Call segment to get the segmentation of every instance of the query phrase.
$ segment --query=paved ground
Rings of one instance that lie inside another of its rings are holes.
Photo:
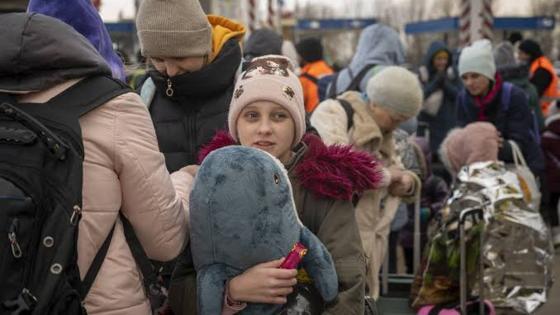
[[[548,302],[539,309],[534,315],[560,315],[560,249],[557,249],[554,265],[554,270],[555,282],[549,295]]]

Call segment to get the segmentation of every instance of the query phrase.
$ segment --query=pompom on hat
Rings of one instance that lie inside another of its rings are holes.
[[[242,110],[249,104],[259,101],[270,101],[283,107],[289,112],[294,122],[295,128],[295,137],[293,145],[295,145],[301,141],[306,129],[304,104],[302,87],[298,77],[294,74],[290,60],[284,56],[276,55],[266,55],[252,60],[245,71],[240,76],[235,87],[228,115],[228,126],[230,134],[234,140],[238,141],[236,124]]]

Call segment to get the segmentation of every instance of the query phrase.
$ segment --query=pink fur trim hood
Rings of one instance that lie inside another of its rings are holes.
[[[363,191],[382,187],[387,180],[386,175],[380,162],[366,152],[357,151],[348,145],[336,145],[326,146],[319,137],[308,133],[304,135],[303,142],[308,148],[303,158],[297,163],[294,172],[303,187],[321,197],[343,200],[351,200],[355,194],[361,194]],[[239,144],[226,132],[220,130],[208,144],[201,148],[198,157],[199,165],[206,156],[213,151],[226,146]]]

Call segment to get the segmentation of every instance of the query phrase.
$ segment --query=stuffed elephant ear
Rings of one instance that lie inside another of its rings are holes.
[[[330,254],[326,248],[316,236],[310,231],[306,227],[302,227],[300,242],[309,250],[303,259],[303,266],[305,270],[313,280],[315,286],[325,302],[330,302],[334,300],[338,293],[338,281],[334,263]]]
[[[214,264],[209,266],[205,267],[198,271],[197,276],[197,289],[198,293],[197,295],[198,299],[197,301],[199,314],[204,315],[208,315],[221,314],[224,298],[225,288],[225,284],[228,278],[224,265],[220,264]]]

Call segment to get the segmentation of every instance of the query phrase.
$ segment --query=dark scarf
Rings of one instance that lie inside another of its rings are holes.
[[[501,75],[498,73],[496,73],[495,78],[495,83],[487,94],[483,96],[475,96],[474,99],[475,103],[479,110],[478,115],[478,121],[488,121],[489,119],[486,113],[489,104],[491,104],[500,92],[503,85],[503,81]]]

